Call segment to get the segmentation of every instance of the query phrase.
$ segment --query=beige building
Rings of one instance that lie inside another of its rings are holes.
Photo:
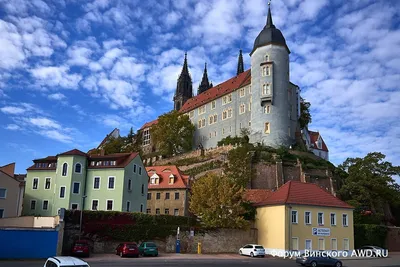
[[[0,166],[0,218],[16,217],[21,215],[23,201],[24,191],[24,179],[25,175],[18,175],[14,174],[15,168],[15,162],[4,166]]]
[[[188,216],[190,183],[190,177],[183,174],[174,164],[169,166],[158,166],[146,167],[147,172],[149,177],[147,199],[147,213],[150,214],[161,215]]]

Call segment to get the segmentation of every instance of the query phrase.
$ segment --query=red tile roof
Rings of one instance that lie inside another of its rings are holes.
[[[15,163],[16,162],[12,163],[2,166],[0,166],[0,170],[12,177],[14,176],[15,168]]]
[[[158,123],[158,119],[155,119],[155,120],[145,123],[140,129],[140,130],[151,127],[153,125]]]
[[[253,203],[259,203],[264,201],[273,193],[271,190],[263,189],[249,189],[245,191],[244,198],[246,200]]]
[[[319,132],[314,132],[309,130],[310,140],[311,144],[313,144],[313,148],[315,149],[322,150],[328,152],[328,148],[327,148],[326,144],[323,139]],[[318,137],[321,136],[322,144],[322,149],[319,149],[317,145]]]
[[[159,178],[159,184],[151,184],[149,178],[148,188],[149,190],[154,189],[186,189],[190,188],[189,177],[188,175],[184,175],[179,169],[176,165],[169,165],[165,166],[156,166],[146,167],[146,170],[150,178],[156,173]],[[169,184],[169,176],[173,173],[175,180],[173,184]]]
[[[230,93],[242,87],[251,83],[251,74],[250,69],[218,85],[213,87],[202,93],[194,97],[187,100],[180,110],[180,112],[185,113],[203,105],[222,96]]]
[[[280,205],[287,204],[307,205],[318,206],[330,207],[347,208],[353,208],[352,206],[341,200],[325,190],[319,187],[318,185],[310,183],[305,183],[297,181],[289,181],[282,186],[275,192],[269,196],[266,200],[256,204],[254,206]]]
[[[69,156],[69,155],[73,156],[77,155],[78,156],[82,156],[86,157],[87,155],[87,154],[77,149],[75,149],[68,151],[57,155],[60,156]]]
[[[33,162],[55,162],[57,161],[57,157],[55,156],[47,156],[46,158],[36,159],[33,160]]]

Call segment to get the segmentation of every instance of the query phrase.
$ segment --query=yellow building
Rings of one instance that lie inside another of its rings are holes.
[[[255,204],[257,208],[256,223],[256,227],[258,230],[258,243],[266,248],[266,254],[271,254],[282,253],[290,251],[299,251],[303,253],[305,250],[324,251],[336,251],[340,252],[347,251],[351,252],[354,248],[353,211],[353,207],[339,199],[315,184],[293,181],[289,181],[276,191],[271,194],[263,201]]]

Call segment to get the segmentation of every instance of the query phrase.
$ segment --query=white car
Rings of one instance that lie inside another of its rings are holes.
[[[374,257],[387,257],[388,253],[388,250],[382,248],[377,246],[364,246],[360,248],[359,247],[358,251],[364,251],[364,253],[370,253],[368,254]]]
[[[90,267],[90,265],[86,262],[80,259],[74,257],[66,256],[58,256],[56,257],[52,257],[48,258],[44,265],[44,267]]]
[[[263,246],[255,244],[248,244],[239,249],[239,254],[241,255],[245,255],[253,257],[257,257],[259,256],[264,257],[265,255],[265,250]]]

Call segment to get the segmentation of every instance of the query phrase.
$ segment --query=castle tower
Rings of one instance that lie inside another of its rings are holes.
[[[185,57],[183,67],[180,75],[178,79],[177,84],[176,91],[173,99],[174,103],[174,109],[178,111],[179,111],[184,104],[187,100],[193,97],[192,79],[189,73],[187,59],[187,53],[185,53]]]
[[[244,65],[243,60],[242,51],[241,49],[238,57],[237,73],[238,76],[239,74],[244,72]]]
[[[205,66],[201,83],[200,84],[198,90],[198,94],[200,94],[205,91],[212,87],[209,82],[208,78],[207,69],[207,65],[205,62]]]
[[[251,84],[252,88],[251,121],[251,130],[250,141],[254,143],[260,142],[270,146],[278,147],[282,145],[287,146],[291,145],[294,141],[294,129],[296,124],[296,120],[290,112],[292,105],[291,99],[288,93],[291,89],[289,78],[289,56],[290,52],[283,35],[279,29],[273,24],[271,10],[269,6],[266,24],[255,40],[252,52],[250,53],[251,59]]]

